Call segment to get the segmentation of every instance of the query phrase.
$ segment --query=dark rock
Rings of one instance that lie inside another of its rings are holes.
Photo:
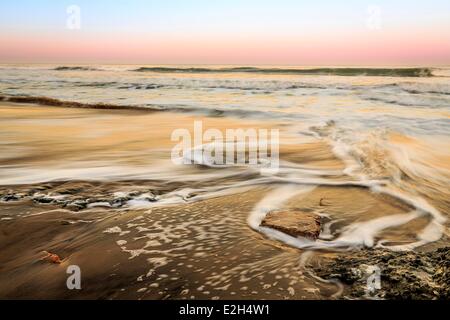
[[[34,201],[39,203],[48,204],[54,201],[54,199],[52,198],[47,197],[43,196],[45,197],[38,197],[33,199]]]
[[[74,201],[70,204],[76,205],[80,207],[85,208],[87,206],[87,202],[84,200],[76,200]]]
[[[119,207],[123,206],[126,202],[130,200],[131,198],[126,197],[122,197],[120,198],[116,198],[111,201],[110,202],[113,207]]]
[[[67,204],[64,208],[72,211],[79,211],[85,208],[80,206],[79,206],[73,203],[71,203]]]
[[[285,233],[292,236],[297,237],[299,236],[314,240],[318,239],[321,229],[320,216],[313,213],[306,212],[299,210],[278,210],[269,212],[263,220],[260,226],[268,227]]]
[[[79,211],[85,209],[87,206],[87,202],[84,200],[75,200],[71,202],[66,204],[64,208],[65,208],[72,211]]]
[[[1,199],[1,201],[7,202],[10,201],[18,201],[20,199],[17,195],[11,194],[10,194],[3,196]]]
[[[348,298],[366,298],[370,296],[387,299],[408,299],[412,300],[421,299],[450,299],[450,248],[438,249],[432,252],[392,252],[385,250],[364,250],[356,252],[342,254],[336,258],[313,268],[317,276],[327,279],[339,279],[345,286],[344,296]],[[367,290],[368,267],[373,266],[380,269],[380,288],[369,294]]]
[[[59,205],[65,206],[69,201],[66,199],[55,199],[54,202],[55,203]]]

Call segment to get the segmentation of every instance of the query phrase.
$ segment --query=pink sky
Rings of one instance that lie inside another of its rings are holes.
[[[438,36],[434,37],[412,38],[393,33],[387,36],[374,34],[369,38],[362,34],[352,34],[351,36],[331,38],[324,41],[318,36],[301,37],[294,39],[277,37],[269,40],[264,38],[239,36],[213,37],[197,37],[193,38],[172,36],[161,37],[155,36],[144,37],[117,34],[113,37],[105,35],[97,36],[83,34],[71,36],[43,34],[39,37],[24,34],[0,35],[0,41],[3,48],[0,52],[0,62],[34,62],[55,63],[59,62],[74,63],[137,63],[160,64],[268,64],[325,65],[442,65],[449,64],[450,42],[444,42]]]
[[[343,4],[330,0],[319,0],[315,3],[299,0],[248,0],[244,1],[230,0],[225,1],[187,0],[149,1],[129,0],[125,2],[113,1],[106,6],[100,1],[77,0],[80,11],[80,30],[70,30],[66,27],[68,17],[67,8],[71,4],[67,1],[35,0],[23,0],[19,2],[0,1],[0,63],[111,63],[134,64],[247,64],[304,65],[450,65],[450,0],[405,1],[376,0],[378,10],[372,11],[373,2],[366,0],[348,0]],[[369,24],[374,17],[379,20],[379,28],[370,28]]]

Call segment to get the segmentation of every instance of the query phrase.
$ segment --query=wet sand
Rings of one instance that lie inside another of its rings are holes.
[[[341,254],[330,247],[312,251],[289,245],[251,228],[248,222],[249,215],[270,195],[283,192],[283,180],[261,183],[257,173],[237,169],[227,176],[215,169],[192,166],[178,172],[168,165],[171,145],[170,132],[177,127],[191,127],[195,117],[186,114],[117,110],[72,109],[3,103],[0,107],[2,151],[0,162],[2,167],[0,193],[0,298],[103,299],[323,299],[342,298],[342,284],[320,280],[304,261],[334,259]],[[355,242],[362,241],[363,246],[382,239],[390,246],[416,242],[418,233],[431,222],[427,214],[393,227],[383,228],[372,237],[359,236],[361,232],[370,232],[374,228],[347,230],[387,216],[405,215],[415,210],[414,206],[384,193],[374,193],[365,185],[339,184],[347,179],[338,173],[345,169],[345,165],[325,142],[309,137],[298,143],[293,143],[290,135],[285,133],[280,158],[305,170],[323,170],[318,174],[305,173],[303,181],[309,188],[280,205],[285,208],[294,208],[322,215],[324,227],[319,241],[325,242],[346,234]],[[277,123],[202,117],[206,127],[223,128],[277,127]],[[82,290],[68,290],[66,286],[68,265],[79,265],[82,272]],[[429,251],[448,244],[448,232],[442,238],[423,247],[418,251]],[[42,260],[45,250],[61,257],[62,263],[57,265]],[[308,183],[326,178],[329,185]],[[288,188],[298,188],[297,184],[289,183]]]
[[[244,219],[257,198],[257,191],[179,207],[163,208],[142,211],[114,212],[110,210],[96,210],[74,214],[63,209],[2,224],[2,274],[1,278],[2,296],[8,298],[57,298],[150,299],[185,298],[189,299],[234,298],[314,298],[307,290],[313,286],[308,285],[298,263],[298,252],[271,242],[248,228]],[[82,270],[82,282],[83,290],[74,292],[65,289],[66,267],[72,264],[79,265]],[[39,261],[43,250],[55,252],[64,259],[60,266]],[[5,210],[30,210],[30,205],[23,205]],[[231,213],[229,207],[235,208]]]

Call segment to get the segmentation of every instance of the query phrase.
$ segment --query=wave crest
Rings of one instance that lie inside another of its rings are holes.
[[[77,66],[59,66],[55,68],[52,70],[59,71],[99,71],[99,69],[91,67]]]
[[[143,108],[131,106],[123,105],[119,105],[104,103],[85,103],[72,101],[68,101],[47,97],[20,96],[0,96],[0,101],[6,101],[16,103],[20,103],[27,104],[25,103],[56,107],[79,108],[102,109],[130,110],[140,110],[155,111],[159,111],[159,109]]]
[[[283,68],[268,68],[246,67],[216,68],[212,68],[192,67],[188,68],[170,67],[141,67],[131,71],[140,72],[171,73],[249,73],[272,74],[303,75],[326,75],[349,76],[376,76],[399,77],[432,77],[433,75],[431,68],[321,68],[305,69]]]

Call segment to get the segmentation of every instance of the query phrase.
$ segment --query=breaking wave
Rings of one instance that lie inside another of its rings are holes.
[[[173,105],[153,104],[131,105],[123,105],[99,102],[90,103],[62,100],[48,97],[18,96],[0,96],[0,101],[6,101],[21,104],[35,104],[43,106],[75,108],[95,109],[116,110],[131,110],[155,112],[157,111],[180,112],[187,112],[198,113],[214,117],[221,117],[227,115],[239,117],[252,116],[256,118],[260,117],[264,117],[267,113],[264,111],[235,109],[229,110],[217,108],[195,107],[188,105]],[[277,116],[277,114],[272,111],[271,116]],[[283,113],[278,116],[283,116]]]
[[[59,66],[55,68],[52,70],[59,71],[100,71],[100,69],[95,68],[91,67],[79,66]]]
[[[139,72],[172,73],[239,73],[274,74],[305,75],[324,75],[347,76],[376,76],[399,77],[432,77],[433,75],[431,68],[320,68],[306,69],[284,68],[268,68],[246,67],[214,68],[190,67],[191,68],[168,67],[141,67],[132,71]]]
[[[0,101],[7,101],[15,103],[36,104],[46,106],[60,107],[75,108],[80,108],[103,109],[114,109],[118,110],[131,109],[145,109],[139,107],[123,105],[119,105],[104,103],[86,103],[71,101],[67,101],[46,97],[19,96],[12,96],[8,97],[4,96],[0,96]],[[146,110],[152,111],[152,109],[146,107]],[[154,111],[159,111],[155,109]]]

